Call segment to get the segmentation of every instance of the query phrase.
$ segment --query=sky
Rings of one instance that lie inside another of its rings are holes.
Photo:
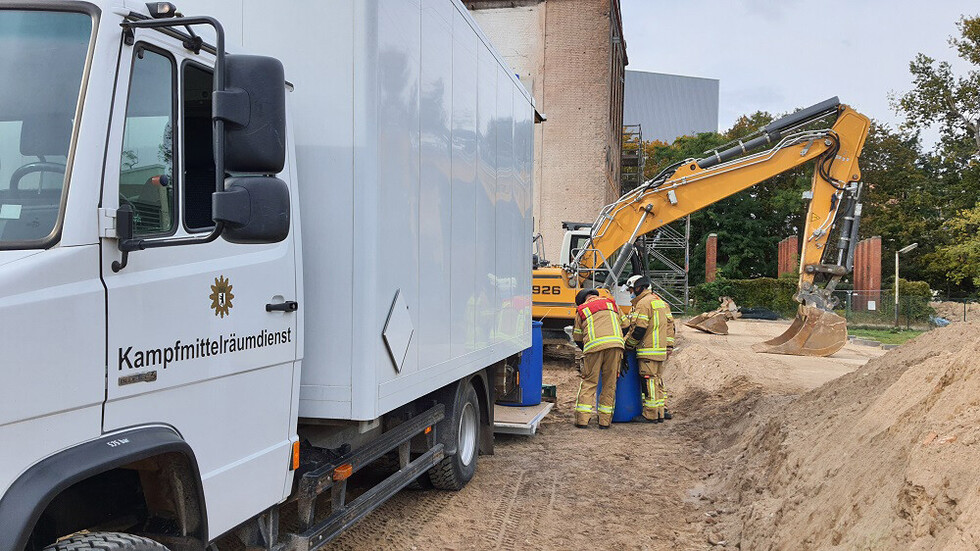
[[[761,110],[779,114],[835,96],[873,119],[897,126],[903,119],[889,107],[888,93],[902,93],[912,88],[908,64],[918,52],[953,63],[954,70],[965,72],[967,66],[948,45],[948,37],[958,33],[955,24],[962,14],[980,15],[980,2],[973,0],[825,0],[818,3],[790,0],[621,0],[629,69],[720,79],[720,130],[728,129],[739,116]],[[922,134],[926,143],[934,142],[939,134],[933,129]]]

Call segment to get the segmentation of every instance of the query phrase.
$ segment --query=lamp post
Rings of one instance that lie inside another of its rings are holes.
[[[899,257],[900,255],[911,251],[917,247],[918,243],[916,242],[896,251],[895,256],[895,292],[894,299],[895,321],[895,326],[899,327],[899,287],[900,283],[899,280]]]

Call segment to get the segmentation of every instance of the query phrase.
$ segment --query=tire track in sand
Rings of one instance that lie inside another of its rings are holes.
[[[550,516],[553,510],[558,492],[559,478],[557,474],[533,473],[522,471],[516,480],[513,488],[501,493],[503,498],[498,505],[494,518],[500,524],[496,532],[495,549],[515,549],[526,548],[530,543],[543,541],[541,530],[547,523],[541,521],[546,517]]]

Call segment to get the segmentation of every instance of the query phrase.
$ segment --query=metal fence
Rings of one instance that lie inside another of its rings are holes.
[[[897,301],[893,290],[862,291],[844,290],[834,292],[834,296],[840,300],[835,310],[847,319],[849,325],[856,326],[883,327],[900,327],[908,329],[926,329],[954,322],[976,320],[980,319],[980,303],[974,298],[967,298],[939,300],[919,295],[898,294]]]
[[[936,312],[937,317],[953,322],[960,321],[976,321],[980,320],[980,299],[973,297],[954,297],[936,298],[930,304]]]

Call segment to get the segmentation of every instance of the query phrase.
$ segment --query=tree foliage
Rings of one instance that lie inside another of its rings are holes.
[[[884,258],[890,258],[898,248],[918,241],[920,248],[903,258],[903,271],[910,279],[926,281],[934,289],[951,296],[965,296],[980,290],[980,221],[980,121],[980,16],[962,18],[958,23],[959,35],[950,39],[950,45],[959,56],[975,68],[961,75],[955,74],[950,64],[919,53],[910,63],[912,90],[892,98],[893,107],[905,115],[905,122],[898,130],[873,121],[860,161],[864,191],[864,215],[860,237],[882,236]],[[690,282],[703,282],[705,239],[710,232],[719,234],[718,267],[722,276],[733,279],[776,275],[778,241],[802,231],[806,204],[801,194],[811,186],[812,163],[776,176],[691,215]],[[676,161],[703,156],[733,139],[744,136],[774,120],[769,113],[759,112],[740,117],[728,131],[681,137],[672,143],[652,142],[644,144],[646,156],[645,179],[649,179]],[[942,139],[936,147],[927,151],[919,137],[922,130],[937,125]]]
[[[801,167],[776,176],[694,213],[691,217],[691,256],[690,271],[692,282],[704,281],[704,268],[705,238],[710,233],[716,233],[719,239],[718,266],[719,272],[726,277],[736,279],[775,275],[778,258],[778,242],[786,236],[798,233],[803,227],[806,204],[802,197],[803,190],[809,189],[812,176],[812,167]],[[723,133],[706,133],[678,138],[673,144],[650,142],[646,144],[646,179],[651,178],[673,163],[690,158],[702,158],[710,151],[734,139],[742,137],[772,121],[773,116],[763,111],[739,118],[732,127]]]
[[[889,190],[881,190],[879,199],[886,199],[884,206],[879,200],[879,220],[890,216],[896,220],[876,228],[882,236],[894,239],[893,247],[901,246],[898,242],[918,241],[924,249],[908,263],[935,288],[953,296],[975,293],[980,286],[975,274],[980,270],[980,258],[970,252],[976,238],[968,233],[970,228],[978,229],[973,222],[980,192],[980,16],[961,17],[957,25],[959,35],[950,38],[949,43],[959,57],[972,66],[964,74],[956,75],[948,62],[940,62],[921,52],[910,63],[913,89],[892,99],[893,107],[906,116],[902,131],[916,133],[928,127],[938,127],[941,134],[940,144],[932,151],[924,153],[917,147],[916,173],[926,176],[912,179],[903,189],[900,179],[895,179]]]
[[[943,144],[947,149],[958,150],[968,143],[973,155],[980,155],[980,72],[976,69],[967,71],[965,75],[955,75],[951,65],[948,61],[940,61],[920,52],[910,63],[909,68],[913,78],[913,89],[892,99],[893,105],[906,116],[905,126],[912,130],[939,124],[943,136]],[[950,43],[961,58],[980,69],[980,17],[963,17],[957,24],[961,36],[950,38]]]
[[[980,205],[973,208],[962,211],[948,221],[944,228],[950,233],[948,243],[940,246],[932,257],[936,265],[936,269],[944,272],[951,281],[957,285],[972,284],[974,288],[980,287]]]

